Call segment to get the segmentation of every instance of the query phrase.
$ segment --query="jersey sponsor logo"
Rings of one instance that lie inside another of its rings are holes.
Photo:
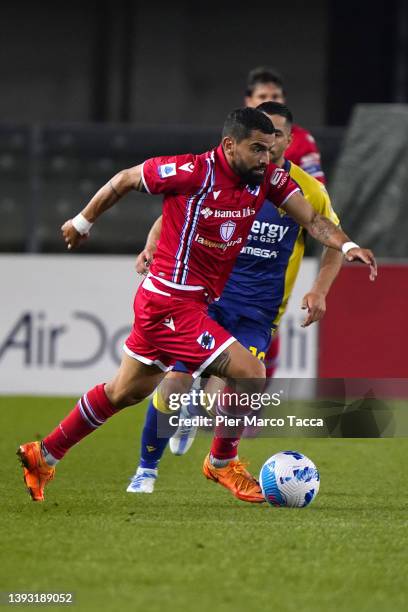
[[[252,195],[256,197],[259,195],[260,191],[260,185],[256,186],[253,186],[247,185],[246,188],[248,192]]]
[[[192,173],[194,169],[194,164],[190,162],[188,163],[186,163],[180,166],[179,167],[178,169],[188,172]]]
[[[249,216],[255,215],[256,211],[254,208],[247,207],[240,210],[220,210],[218,209],[214,210],[214,214],[215,218],[245,218]]]
[[[176,175],[177,171],[176,167],[176,163],[171,163],[167,164],[159,165],[158,170],[159,176],[162,178],[168,178],[168,177]]]
[[[172,316],[168,316],[162,324],[168,327],[173,331],[175,331],[175,326],[174,321]]]
[[[262,241],[281,242],[285,236],[289,229],[289,226],[286,226],[255,220],[252,225],[251,230],[251,234],[255,234],[257,236],[252,236],[250,235],[249,239]],[[264,240],[259,236],[264,236],[270,240]]]
[[[212,209],[207,207],[202,210],[200,214],[206,219],[214,214],[214,218],[245,218],[256,214],[256,210],[253,208],[247,207],[243,209],[239,210],[230,210]]]
[[[221,192],[221,190],[217,191],[215,191],[213,192],[214,200],[218,200],[217,199]]]
[[[211,208],[207,207],[203,209],[200,214],[203,215],[206,220],[209,216],[213,215],[213,210]]]
[[[199,343],[201,347],[207,350],[212,350],[215,346],[215,339],[213,335],[208,331],[204,331],[197,339],[198,344]]]
[[[220,235],[222,239],[226,242],[228,242],[232,236],[234,232],[236,227],[236,223],[233,221],[227,221],[223,223],[222,223],[220,227]]]
[[[240,253],[243,254],[252,255],[257,257],[261,257],[267,259],[277,259],[280,251],[270,251],[267,249],[263,249],[259,247],[255,247],[247,245],[242,248]]]
[[[238,244],[242,244],[242,238],[240,237],[235,240],[232,240],[228,242],[221,243],[210,240],[204,237],[199,234],[196,234],[195,241],[204,246],[211,248],[217,248],[225,251],[229,248]]]

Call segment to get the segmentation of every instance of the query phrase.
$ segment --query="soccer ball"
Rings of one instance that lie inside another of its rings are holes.
[[[284,451],[275,454],[268,459],[261,468],[259,480],[263,495],[268,503],[273,506],[300,507],[304,507],[310,504],[316,496],[319,490],[320,480],[319,472],[313,462],[307,456],[295,451]]]

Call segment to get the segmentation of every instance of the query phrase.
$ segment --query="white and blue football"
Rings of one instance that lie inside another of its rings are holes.
[[[319,490],[320,480],[319,472],[313,462],[307,456],[295,451],[284,451],[275,454],[268,459],[261,468],[259,480],[263,495],[268,503],[273,506],[298,507],[304,507],[309,505],[315,498]]]

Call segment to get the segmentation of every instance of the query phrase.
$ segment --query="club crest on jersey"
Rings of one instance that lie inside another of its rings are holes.
[[[247,185],[246,188],[248,192],[252,195],[256,197],[259,195],[260,191],[260,185],[256,186],[253,186]]]
[[[177,172],[176,167],[176,163],[170,163],[168,164],[159,165],[158,170],[159,175],[161,178],[165,178],[176,175]]]
[[[276,168],[274,172],[271,177],[270,182],[272,185],[276,186],[280,183],[281,179],[283,179],[281,184],[278,186],[281,187],[284,185],[287,180],[287,176],[288,176],[285,170],[281,168]]]
[[[214,348],[215,344],[215,339],[212,334],[209,333],[211,332],[205,331],[197,338],[197,342],[199,343],[201,347],[207,350],[211,350]]]
[[[223,223],[222,223],[220,227],[220,234],[222,239],[226,242],[231,238],[234,232],[236,227],[236,223],[233,221],[227,221]]]

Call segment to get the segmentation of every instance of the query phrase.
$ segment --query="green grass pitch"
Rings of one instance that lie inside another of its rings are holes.
[[[210,443],[209,435],[200,435],[187,457],[174,457],[168,451],[163,459],[154,495],[130,495],[124,491],[136,465],[144,407],[127,409],[71,451],[58,467],[56,479],[47,487],[45,504],[32,503],[24,489],[15,453],[18,444],[46,434],[74,404],[67,398],[4,398],[0,398],[0,484],[1,488],[0,515],[0,591],[75,592],[74,610],[196,611],[232,612],[268,610],[309,612],[407,610],[407,520],[408,500],[405,465],[408,449],[408,439],[271,439],[243,440],[240,449],[240,458],[250,458],[253,473],[257,473],[264,460],[278,450],[293,449],[306,453],[321,470],[321,491],[313,504],[307,509],[279,509],[237,501],[227,491],[201,476],[201,465]]]

